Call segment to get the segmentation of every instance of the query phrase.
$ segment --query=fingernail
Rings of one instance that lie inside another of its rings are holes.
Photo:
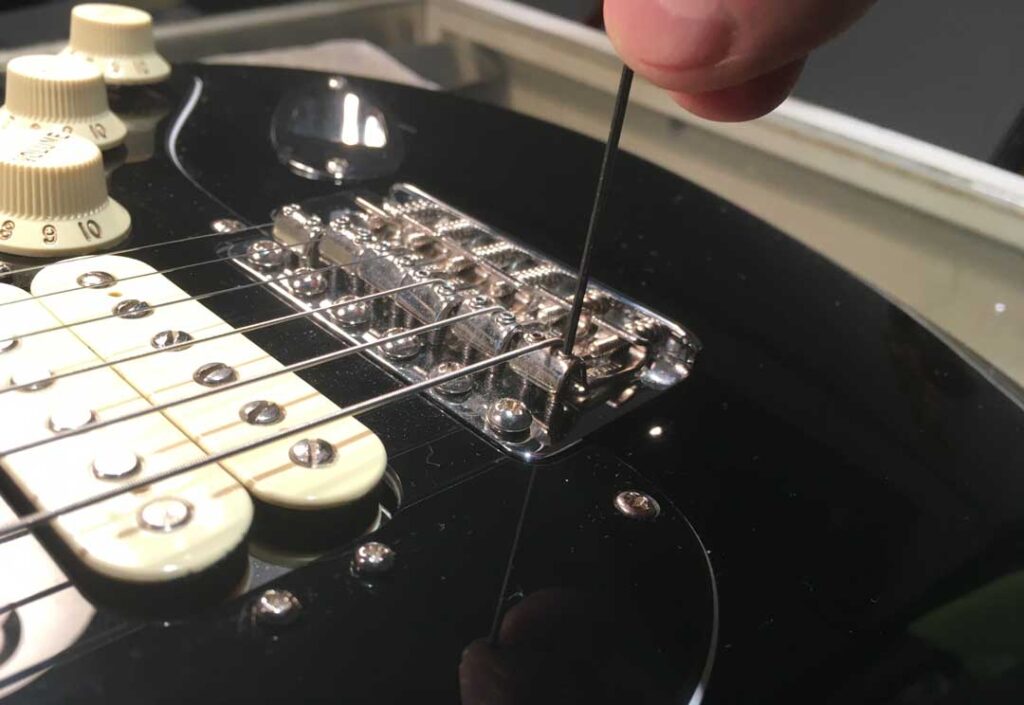
[[[616,0],[607,4],[608,24],[613,40],[624,53],[654,67],[681,70],[695,69],[714,65],[726,57],[731,46],[734,32],[731,19],[721,0]]]

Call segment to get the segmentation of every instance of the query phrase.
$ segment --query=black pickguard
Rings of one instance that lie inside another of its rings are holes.
[[[253,584],[288,588],[304,602],[298,622],[278,632],[251,623],[251,593],[173,621],[141,619],[104,605],[82,639],[3,703],[168,702],[687,702],[698,691],[707,703],[1018,703],[1024,684],[1024,650],[1014,632],[1013,578],[1022,554],[1024,417],[1018,404],[899,308],[816,254],[718,198],[644,162],[623,155],[595,258],[595,277],[693,329],[705,345],[693,378],[566,454],[538,467],[510,589],[519,621],[504,628],[516,647],[465,649],[488,633],[530,472],[423,399],[408,400],[362,418],[384,441],[403,492],[400,509],[375,537],[398,550],[398,565],[387,578],[368,583],[349,574],[352,543],[292,572],[254,575]],[[279,205],[333,192],[337,187],[301,179],[279,164],[269,142],[269,119],[282,93],[310,75],[267,69],[180,67],[160,93],[171,110],[157,130],[154,158],[114,169],[110,192],[132,213],[134,228],[126,247],[207,232],[212,219],[229,216],[260,224]],[[408,154],[391,181],[409,181],[567,263],[578,257],[601,153],[600,144],[550,125],[455,97],[369,81],[357,81],[402,123]],[[303,375],[338,403],[358,401],[399,384],[368,361],[350,359]],[[285,364],[331,350],[338,343],[315,325],[303,322],[261,332],[254,340]],[[241,325],[288,312],[271,294],[253,289],[205,302],[230,323]],[[650,491],[666,510],[654,523],[633,522],[616,513],[611,501],[622,488]],[[219,264],[172,276],[193,295],[246,281],[238,270]],[[216,255],[212,241],[194,247],[148,250],[139,256],[160,269]],[[172,135],[180,170],[165,148]],[[126,93],[123,107],[144,100]]]

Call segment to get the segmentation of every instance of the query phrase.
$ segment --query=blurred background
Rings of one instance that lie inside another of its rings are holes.
[[[893,0],[878,3],[863,23],[815,55],[796,91],[798,97],[982,160],[1020,170],[1021,146],[1012,138],[1024,105],[1024,86],[1016,79],[1016,69],[1024,66],[1024,4],[1018,0]],[[66,30],[67,13],[74,1],[4,0],[0,14],[0,49],[62,38]],[[151,11],[158,21],[173,21],[246,8],[288,4],[275,0],[137,0],[128,3]],[[600,0],[520,0],[522,2],[577,21],[593,24],[600,21]]]

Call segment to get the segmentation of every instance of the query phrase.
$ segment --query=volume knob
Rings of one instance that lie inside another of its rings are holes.
[[[69,44],[61,53],[76,55],[96,64],[102,72],[107,83],[115,85],[135,85],[156,83],[164,80],[170,75],[170,64],[156,52],[152,26],[152,18],[147,12],[126,6],[111,4],[92,3],[75,6],[72,11]]]
[[[54,257],[87,252],[111,245],[126,236],[130,227],[130,217],[126,210],[107,195],[101,152],[92,142],[72,135],[69,128],[58,130],[8,130],[0,134],[0,252],[28,256]]]
[[[126,125],[110,111],[102,75],[96,67],[77,58],[66,56],[32,55],[18,57],[10,61],[7,68],[6,99],[0,111],[0,129],[19,128],[38,128],[61,131],[69,127],[72,134],[89,139],[101,149],[114,147],[125,141]]]

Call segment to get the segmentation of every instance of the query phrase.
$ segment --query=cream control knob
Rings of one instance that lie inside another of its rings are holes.
[[[155,51],[151,16],[145,11],[121,5],[98,3],[76,5],[72,10],[69,44],[62,53],[79,56],[95,64],[103,72],[106,83],[116,85],[133,85],[157,83],[166,79],[170,73],[170,64]]]
[[[66,128],[59,130],[6,130],[0,134],[0,252],[27,256],[56,257],[87,252],[111,245],[126,236],[130,227],[130,216],[123,207],[108,196],[101,153],[93,143],[73,135]]]
[[[0,111],[0,130],[27,128],[61,131],[69,127],[72,134],[88,139],[102,149],[114,148],[125,140],[126,126],[109,108],[102,74],[95,66],[77,58],[65,56],[33,55],[18,57],[10,61],[7,68],[6,99]]]

